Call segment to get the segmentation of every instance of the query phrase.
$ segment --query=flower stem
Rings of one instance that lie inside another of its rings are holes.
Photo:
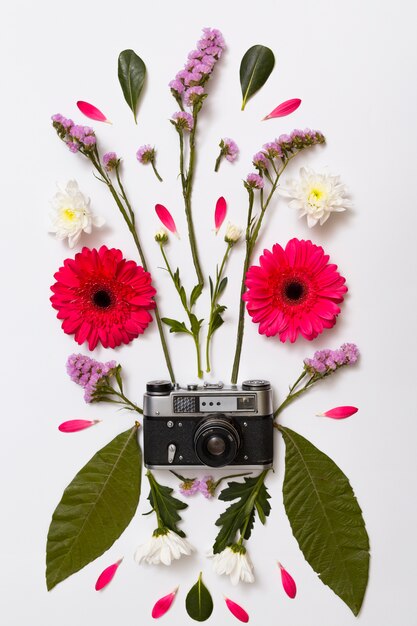
[[[225,267],[230,251],[233,246],[233,243],[228,243],[220,268],[220,269],[216,271],[216,281],[211,300],[211,304],[207,336],[206,341],[206,371],[210,372],[211,368],[210,361],[210,345],[211,339],[216,329],[215,327],[213,328],[215,317],[216,306],[218,302],[220,284],[222,280]]]
[[[196,153],[196,146],[195,139],[196,135],[198,114],[194,110],[193,115],[194,124],[190,133],[189,146],[189,160],[188,169],[185,176],[182,165],[182,173],[181,178],[183,190],[183,194],[190,246],[194,265],[197,276],[198,283],[204,286],[204,278],[201,268],[195,234],[192,212],[192,205],[191,200],[193,184]],[[180,147],[180,159],[183,159],[183,143]],[[183,135],[180,131],[180,143],[183,139]]]
[[[173,273],[164,249],[164,246],[161,242],[160,248],[165,264],[167,270],[171,278],[177,292],[180,297],[181,302],[189,320],[191,330],[187,328],[187,331],[193,338],[196,350],[198,378],[203,378],[203,372],[201,366],[201,356],[199,336],[200,331],[195,329],[192,321],[194,316],[190,307],[188,306],[186,297],[182,293],[183,288],[180,282]]]
[[[274,418],[277,418],[280,413],[290,404],[296,399],[300,396],[319,380],[323,377],[322,376],[313,374],[307,381],[302,388],[296,391],[295,390],[299,384],[306,375],[307,373],[305,369],[296,381],[290,388],[290,392],[285,399],[278,407],[274,412]]]
[[[221,161],[223,156],[223,152],[221,151],[217,159],[216,159],[214,171],[217,172],[218,172]]]
[[[120,211],[126,223],[135,243],[144,270],[148,271],[146,260],[139,238],[135,225],[135,218],[133,210],[128,200],[119,174],[118,167],[116,167],[116,176],[120,190],[120,196],[114,187],[109,176],[101,166],[97,148],[89,158],[101,177],[102,182],[106,184]],[[166,341],[157,303],[155,302],[155,316],[162,346],[165,359],[171,381],[175,383],[175,377]],[[124,200],[126,207],[123,204],[122,199]]]
[[[157,170],[153,159],[151,162],[151,163],[153,170],[155,174],[155,175],[160,182],[163,182],[163,180],[159,174]]]

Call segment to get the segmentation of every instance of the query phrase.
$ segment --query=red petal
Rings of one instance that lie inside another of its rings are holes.
[[[339,407],[336,407],[318,415],[328,417],[334,419],[344,419],[358,412],[358,408],[351,406],[343,406]]]
[[[99,420],[92,420],[94,421],[86,420],[82,420],[78,419],[76,420],[72,420],[66,421],[62,423],[58,426],[59,431],[67,433],[72,432],[76,432],[91,427],[101,421]]]
[[[293,112],[299,107],[301,103],[301,99],[296,98],[292,99],[283,102],[274,109],[271,113],[266,116],[263,120],[271,119],[273,118],[287,116]]]
[[[101,111],[93,105],[87,102],[83,101],[77,101],[77,106],[82,113],[87,117],[93,120],[111,123]]]
[[[233,601],[228,598],[225,598],[225,601],[228,608],[231,613],[240,621],[246,623],[249,621],[249,616],[247,612],[239,605]]]
[[[107,567],[99,576],[96,582],[95,586],[95,590],[98,591],[104,588],[110,583],[123,559],[122,559],[113,564]]]
[[[217,201],[215,211],[215,227],[216,233],[220,228],[226,216],[227,209],[227,205],[226,201],[224,197],[220,197]]]
[[[175,223],[169,211],[164,206],[160,204],[155,204],[155,210],[159,218],[164,226],[173,233],[175,234],[177,231]]]
[[[159,599],[155,604],[152,610],[152,617],[156,619],[164,615],[170,608],[178,590],[178,586],[174,591],[167,595]]]
[[[296,583],[292,577],[283,567],[279,562],[278,565],[280,567],[282,584],[285,592],[291,599],[295,598],[297,591]]]

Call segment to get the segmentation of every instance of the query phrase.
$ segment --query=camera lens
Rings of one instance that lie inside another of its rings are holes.
[[[200,424],[195,432],[194,439],[195,452],[202,463],[208,466],[215,467],[221,467],[232,463],[236,456],[240,445],[240,437],[238,432],[231,420],[222,415],[210,416],[203,420]]]

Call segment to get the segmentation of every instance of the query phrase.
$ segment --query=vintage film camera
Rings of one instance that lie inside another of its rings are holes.
[[[273,459],[273,419],[271,387],[269,381],[253,379],[242,382],[242,386],[225,387],[222,383],[198,385],[189,385],[184,389],[165,380],[149,381],[144,398],[143,422],[144,436],[144,460],[146,468],[167,469],[200,468],[206,466],[218,468],[231,466],[233,470],[264,469],[272,467]]]

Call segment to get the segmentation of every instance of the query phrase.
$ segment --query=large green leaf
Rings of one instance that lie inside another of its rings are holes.
[[[54,512],[48,533],[46,562],[47,566],[46,574],[47,586],[50,590],[57,584],[79,570],[106,551],[122,533],[132,519],[138,505],[140,493],[142,460],[140,448],[137,439],[137,426],[119,435],[94,455],[91,459],[79,472],[65,490],[61,500]]]
[[[128,49],[121,52],[118,61],[118,77],[126,101],[134,115],[135,123],[137,123],[136,112],[139,99],[144,84],[146,73],[146,67],[142,59],[132,50]]]
[[[270,505],[268,501],[270,497],[264,483],[266,475],[268,470],[264,470],[259,476],[251,478],[246,477],[243,482],[232,482],[219,494],[219,499],[225,501],[237,500],[227,508],[220,516],[216,522],[216,526],[220,526],[221,528],[216,538],[213,548],[213,553],[220,553],[228,546],[235,542],[237,533],[240,532],[245,539],[249,539],[251,534],[255,518],[255,509],[257,512],[262,524],[264,524],[271,509]]]
[[[283,489],[284,504],[293,532],[306,559],[324,583],[330,587],[350,608],[355,615],[359,613],[367,586],[369,566],[369,542],[361,510],[347,478],[336,464],[326,455],[299,434],[287,428],[280,427],[286,445],[285,474]]]
[[[275,58],[271,49],[262,45],[255,45],[246,52],[242,59],[240,67],[240,80],[243,98],[242,105],[242,111],[245,108],[247,100],[251,97],[263,86],[273,70],[275,62]]]
[[[202,573],[200,573],[197,583],[191,588],[186,597],[186,609],[189,616],[196,621],[200,621],[201,622],[206,620],[211,616],[213,609],[213,603],[211,595],[207,588],[202,581]]]

